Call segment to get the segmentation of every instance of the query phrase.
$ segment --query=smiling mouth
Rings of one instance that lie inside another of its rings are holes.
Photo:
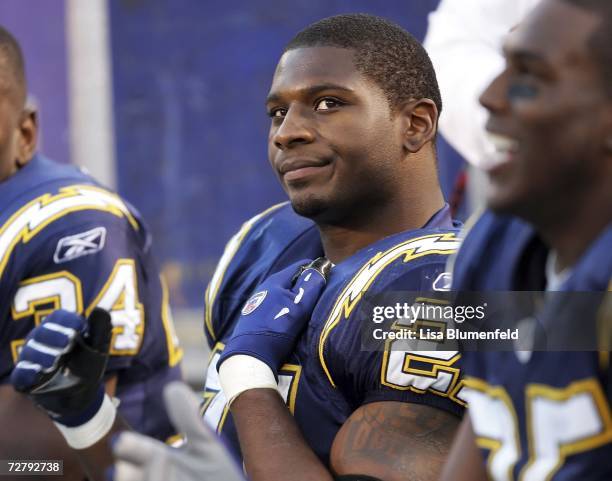
[[[508,136],[488,131],[487,134],[490,144],[486,157],[486,162],[483,166],[484,170],[489,172],[502,165],[511,162],[519,150],[520,145],[518,140]]]
[[[279,172],[284,181],[288,183],[295,183],[304,181],[311,177],[318,175],[330,167],[331,162],[314,162],[310,161],[306,162],[298,161],[291,162],[281,165]]]

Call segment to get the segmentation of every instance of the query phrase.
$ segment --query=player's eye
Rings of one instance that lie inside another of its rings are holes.
[[[508,85],[507,95],[510,100],[517,99],[517,100],[524,99],[530,99],[535,97],[539,94],[539,89],[534,85],[528,82],[524,82],[513,82]]]
[[[269,110],[268,111],[268,116],[272,118],[283,118],[285,117],[287,113],[287,109],[283,108],[274,108]]]
[[[335,98],[329,97],[325,97],[315,102],[315,111],[321,111],[330,110],[344,105],[344,103]]]

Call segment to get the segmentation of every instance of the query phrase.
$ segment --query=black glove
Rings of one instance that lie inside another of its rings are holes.
[[[104,394],[102,380],[107,361],[112,332],[111,316],[103,309],[95,308],[87,320],[75,313],[59,310],[52,313],[38,326],[30,332],[11,376],[11,380],[16,390],[27,395],[57,422],[69,426],[81,425],[95,415],[102,402]]]

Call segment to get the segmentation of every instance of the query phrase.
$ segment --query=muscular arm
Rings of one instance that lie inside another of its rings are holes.
[[[254,389],[243,392],[232,404],[231,410],[237,429],[247,475],[253,481],[285,481],[289,479],[296,481],[332,481],[332,476],[319,460],[304,440],[294,420],[278,392],[271,389]]]
[[[0,459],[25,460],[63,460],[64,474],[62,478],[68,481],[84,480],[84,475],[75,452],[68,447],[63,438],[46,414],[35,406],[29,398],[15,391],[11,385],[1,385],[0,390],[0,451]],[[15,476],[14,479],[18,481],[26,481],[31,478],[24,476]],[[3,481],[8,481],[14,478],[2,476]],[[40,475],[31,479],[40,479]]]
[[[469,413],[466,413],[451,447],[450,453],[445,464],[440,481],[487,481],[487,476],[484,463],[483,458],[477,446],[471,423],[469,417]]]
[[[449,451],[458,423],[457,418],[449,413],[424,405],[386,401],[368,404],[355,411],[342,427],[335,439],[332,447],[331,460],[332,468],[338,475],[355,474],[364,474],[376,477],[386,481],[437,481],[444,461]]]
[[[442,411],[426,406],[393,402],[380,402],[366,405],[357,410],[346,422],[337,435],[332,448],[331,462],[335,475],[358,474],[373,476],[386,481],[402,480],[431,481],[437,480],[445,457],[448,453],[458,422],[453,416]],[[324,481],[333,479],[332,474],[319,460],[306,443],[278,393],[269,389],[253,389],[243,393],[232,404],[232,412],[237,428],[247,473],[253,481],[277,481],[291,479],[298,481],[317,480]]]

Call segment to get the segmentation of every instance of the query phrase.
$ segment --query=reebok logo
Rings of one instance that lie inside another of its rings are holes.
[[[102,250],[105,244],[106,232],[106,227],[98,227],[88,231],[65,237],[59,240],[57,246],[53,259],[56,264],[64,263],[83,256],[94,254]]]

